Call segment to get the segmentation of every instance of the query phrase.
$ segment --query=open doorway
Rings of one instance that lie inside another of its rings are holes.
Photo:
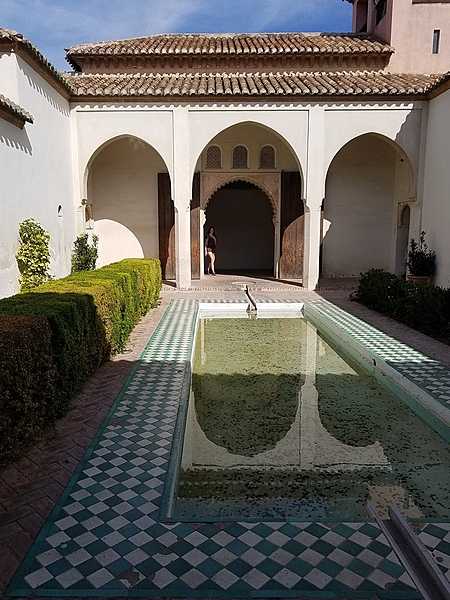
[[[242,274],[256,276],[274,276],[274,236],[273,211],[270,201],[265,192],[253,184],[242,181],[234,181],[227,184],[214,193],[209,202],[206,210],[205,239],[211,226],[215,227],[217,240],[216,261],[216,272],[224,274]]]

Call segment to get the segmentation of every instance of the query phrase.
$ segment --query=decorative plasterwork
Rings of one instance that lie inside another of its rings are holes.
[[[263,191],[267,196],[271,204],[274,218],[275,220],[279,213],[280,181],[280,172],[244,171],[222,171],[220,172],[201,172],[201,179],[200,204],[201,209],[205,210],[211,198],[218,190],[235,181],[243,181],[254,185]]]

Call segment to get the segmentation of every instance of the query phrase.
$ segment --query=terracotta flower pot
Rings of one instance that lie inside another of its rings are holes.
[[[420,276],[409,274],[407,276],[407,281],[413,283],[414,285],[421,286],[431,285],[432,283],[432,276]]]

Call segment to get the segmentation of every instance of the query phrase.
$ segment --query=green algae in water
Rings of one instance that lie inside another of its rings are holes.
[[[244,518],[267,519],[367,519],[367,501],[372,502],[383,517],[388,507],[394,501],[408,516],[445,519],[450,517],[449,449],[443,440],[414,414],[406,404],[383,388],[370,376],[346,362],[305,319],[214,319],[201,320],[196,341],[192,388],[176,502],[176,518],[210,520]]]

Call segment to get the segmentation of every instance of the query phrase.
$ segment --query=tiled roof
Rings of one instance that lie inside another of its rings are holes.
[[[19,106],[4,96],[0,94],[0,109],[6,110],[10,114],[14,117],[18,119],[19,121],[33,123],[33,118],[30,113],[29,113]]]
[[[364,72],[282,72],[260,73],[182,73],[160,74],[80,74],[67,76],[75,96],[138,97],[142,96],[165,97],[214,96],[218,97],[237,96],[294,96],[298,97],[317,96],[337,96],[372,95],[385,96],[424,95],[438,80],[439,76],[393,74],[380,71],[366,71]]]
[[[179,56],[206,55],[293,55],[314,53],[327,54],[372,54],[393,53],[392,47],[382,42],[370,39],[367,35],[336,34],[268,33],[237,33],[233,34],[165,34],[119,40],[80,44],[67,49],[67,57],[71,63],[76,56],[86,55],[107,56],[150,55],[159,56],[175,55]]]
[[[65,87],[68,88],[68,84],[64,77],[32,43],[21,34],[15,31],[0,27],[0,51],[3,46],[7,45],[14,49],[16,47],[22,49],[36,60],[52,78]],[[68,93],[71,90],[67,89]]]
[[[448,90],[450,87],[450,71],[443,74],[436,76],[436,79],[434,83],[431,87],[429,91],[431,97],[438,95],[443,92]]]

